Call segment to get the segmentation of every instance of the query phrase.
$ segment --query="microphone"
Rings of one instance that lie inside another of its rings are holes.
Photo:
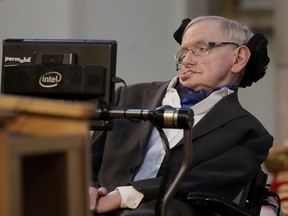
[[[183,129],[188,128],[190,128],[194,125],[191,125],[191,119],[192,119],[194,115],[192,109],[174,108],[166,106],[162,107],[161,107],[154,110],[150,110],[148,113],[148,120],[156,126],[160,127],[161,128],[179,128]]]
[[[179,128],[183,129],[192,127],[192,121],[194,114],[192,109],[177,108],[173,108],[168,106],[163,106],[153,110],[141,109],[134,109],[112,110],[104,110],[106,111],[101,110],[96,112],[95,118],[100,120],[104,120],[121,118],[125,118],[131,120],[140,120],[149,121],[155,126],[162,128]]]

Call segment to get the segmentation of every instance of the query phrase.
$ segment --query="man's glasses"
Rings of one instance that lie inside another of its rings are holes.
[[[240,45],[234,42],[202,42],[194,45],[190,48],[181,50],[175,55],[175,59],[177,64],[177,70],[179,70],[183,63],[183,61],[189,51],[191,51],[193,55],[198,56],[209,54],[209,51],[213,48],[217,46],[226,45],[236,45],[238,48]]]

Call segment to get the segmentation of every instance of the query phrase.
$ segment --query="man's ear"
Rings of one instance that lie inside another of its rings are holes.
[[[234,50],[234,62],[232,67],[231,70],[233,73],[237,73],[242,71],[243,69],[247,64],[250,58],[251,53],[248,47],[246,46],[241,46]]]

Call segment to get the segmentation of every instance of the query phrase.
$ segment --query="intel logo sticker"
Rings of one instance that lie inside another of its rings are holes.
[[[39,78],[39,82],[40,86],[44,87],[45,88],[51,88],[56,87],[61,80],[62,78],[61,74],[57,72],[51,71],[53,72],[48,72],[43,75]]]

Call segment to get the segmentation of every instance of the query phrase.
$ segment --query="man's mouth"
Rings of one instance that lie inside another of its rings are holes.
[[[186,71],[180,74],[181,81],[182,79],[183,81],[189,78],[194,74],[199,73],[194,71],[188,70],[190,71]]]

